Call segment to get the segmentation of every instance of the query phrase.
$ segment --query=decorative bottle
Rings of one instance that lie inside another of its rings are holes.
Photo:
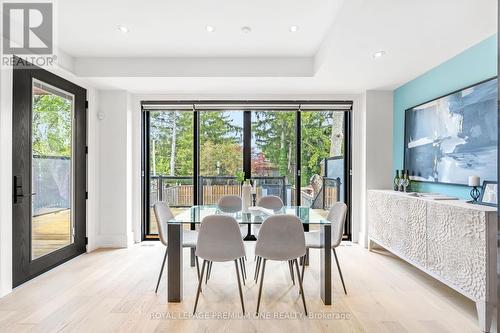
[[[401,170],[400,171],[400,175],[399,186],[399,190],[400,192],[404,192],[404,186],[405,174],[405,170],[403,169]]]
[[[248,213],[251,202],[251,194],[252,186],[251,186],[249,181],[247,179],[242,186],[242,212],[244,213]]]
[[[409,174],[409,170],[406,170],[405,175],[406,192],[411,192],[411,180]]]
[[[399,175],[399,170],[396,170],[396,172],[393,182],[393,187],[394,191],[398,191],[399,189],[400,178]]]

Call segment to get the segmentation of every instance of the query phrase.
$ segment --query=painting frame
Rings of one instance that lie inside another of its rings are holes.
[[[498,195],[497,197],[498,189],[498,181],[483,181],[481,192],[478,202],[479,204],[494,207],[498,207]],[[496,203],[490,202],[485,202],[484,199],[484,195],[486,192],[487,188],[492,185],[496,185],[490,190],[495,193],[496,199]]]
[[[415,112],[414,108],[415,109],[427,104],[431,103],[450,96],[475,87],[482,84],[486,83],[490,81],[497,80],[497,87],[498,85],[498,76],[494,76],[475,83],[450,92],[428,100],[408,108],[405,110],[404,119],[403,130],[404,134],[403,161],[403,169],[412,172],[412,170],[409,170],[409,150],[408,146],[409,140],[408,128],[409,124],[409,117],[411,114],[411,112]],[[412,181],[417,182],[432,184],[436,184],[458,186],[467,186],[466,179],[463,183],[453,182],[448,182],[427,180],[417,179],[411,179]],[[498,158],[498,151],[497,156]]]

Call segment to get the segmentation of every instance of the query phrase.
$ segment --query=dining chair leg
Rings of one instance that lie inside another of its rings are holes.
[[[336,252],[335,248],[332,248],[332,249],[337,266],[341,280],[345,294],[347,295],[347,293],[344,281],[342,272],[340,266],[338,258]]]
[[[164,269],[164,267],[166,260],[168,252],[168,248],[167,246],[165,252],[161,267],[161,270],[160,270],[158,279],[155,291],[155,293],[157,293],[161,279],[162,274]]]
[[[291,279],[294,286],[295,284],[295,282],[293,270],[293,266],[292,261],[288,261],[289,271],[290,271]]]
[[[243,259],[241,258],[237,259],[237,262],[238,260],[240,265],[242,278],[243,279],[243,283],[245,286],[245,278],[246,280],[245,276],[244,267]]]
[[[194,308],[193,312],[193,316],[196,312],[196,310],[199,298],[199,295],[201,291],[201,286],[205,269],[207,262],[208,261],[204,260],[202,266],[201,274],[201,278],[198,283],[198,287],[196,296]],[[207,272],[208,274],[208,271]]]
[[[257,257],[256,265],[255,270],[254,279],[256,283],[258,282],[258,278],[260,267],[262,257],[261,259],[261,257]]]
[[[268,259],[263,259],[262,268],[261,279],[259,289],[258,300],[256,313],[258,316],[259,311],[261,298],[262,292],[263,281],[265,269],[266,260]]]
[[[242,308],[243,314],[245,314],[245,310],[243,298],[242,289],[240,279],[240,275],[239,273],[237,260],[233,261],[235,262],[236,274],[238,283],[240,299]]]
[[[304,292],[303,289],[302,279],[300,276],[299,271],[299,267],[297,259],[294,260],[297,272],[300,289],[301,296],[304,308],[305,313],[306,317],[308,314],[306,305]]]
[[[244,280],[244,282],[247,278],[246,265],[245,260],[242,259],[243,271],[242,275]]]
[[[305,266],[306,266],[305,263],[307,259],[307,251],[306,253],[302,258],[303,265],[302,266],[301,278],[302,284],[304,280],[304,276]]]
[[[210,261],[207,261],[207,272],[205,276],[205,284],[207,284],[208,280],[210,275],[211,263]]]
[[[197,272],[198,280],[202,279],[201,278],[200,271],[199,263],[199,259],[196,255],[195,260],[195,261]]]

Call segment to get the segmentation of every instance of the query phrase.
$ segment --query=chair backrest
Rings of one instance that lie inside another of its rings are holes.
[[[220,198],[217,205],[218,205],[219,210],[225,213],[234,213],[242,210],[242,201],[241,197],[233,195],[228,195]]]
[[[337,202],[331,207],[329,212],[327,216],[327,220],[331,222],[332,240],[331,238],[332,243],[332,247],[336,247],[340,244],[342,239],[344,226],[346,221],[347,209],[348,208],[346,204],[341,202]]]
[[[203,218],[200,226],[196,250],[196,256],[209,261],[222,262],[234,260],[245,256],[245,250],[238,223],[233,217],[221,215],[210,215]]]
[[[304,231],[302,223],[300,219],[293,215],[275,215],[267,218],[262,225],[256,245],[255,254],[266,259],[282,261],[295,259],[304,256],[306,252]]]
[[[160,240],[166,246],[168,241],[167,232],[167,222],[175,217],[174,216],[167,203],[160,201],[154,204],[154,210],[157,227]]]
[[[264,196],[259,199],[257,203],[257,206],[262,207],[267,209],[271,209],[275,211],[282,209],[284,205],[283,202],[280,197],[272,195],[268,195],[270,196]]]

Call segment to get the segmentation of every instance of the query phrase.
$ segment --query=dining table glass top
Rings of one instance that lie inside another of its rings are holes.
[[[171,224],[193,224],[201,223],[204,217],[211,215],[222,215],[234,217],[239,224],[262,224],[268,216],[282,214],[287,214],[296,216],[301,220],[303,224],[328,224],[330,223],[326,218],[319,214],[318,210],[307,207],[293,206],[286,206],[278,211],[274,211],[263,209],[256,207],[250,207],[250,211],[244,213],[241,211],[233,213],[222,212],[216,205],[199,205],[188,208],[167,222]]]

